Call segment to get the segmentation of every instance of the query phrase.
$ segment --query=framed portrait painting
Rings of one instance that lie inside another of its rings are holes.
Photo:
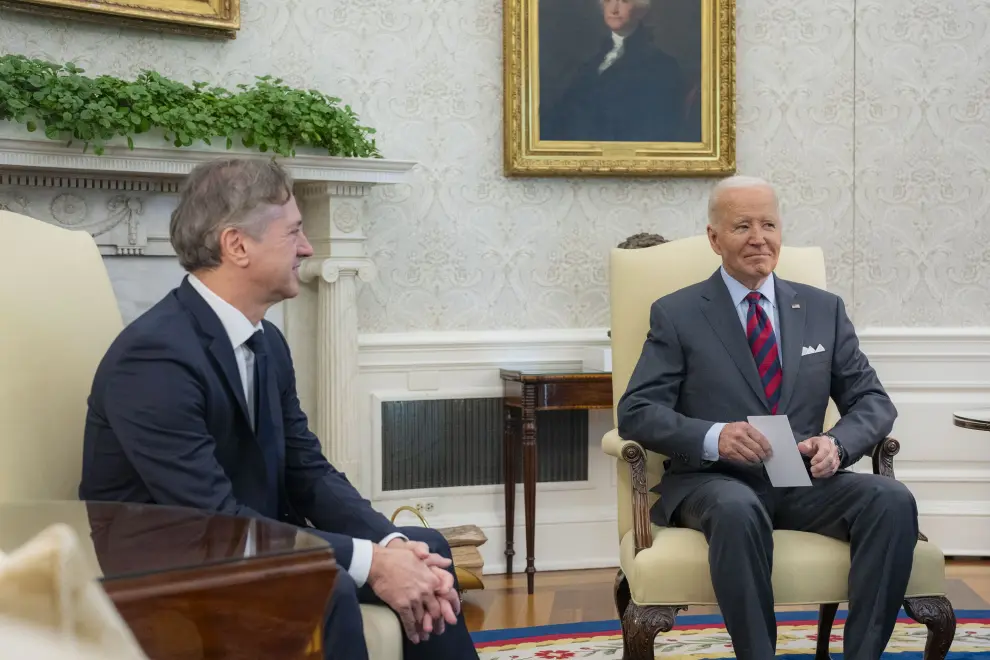
[[[735,0],[504,0],[504,168],[508,176],[714,176],[735,172]]]
[[[8,9],[60,18],[100,22],[118,26],[136,27],[174,33],[234,39],[240,26],[240,0],[0,0],[0,7]]]

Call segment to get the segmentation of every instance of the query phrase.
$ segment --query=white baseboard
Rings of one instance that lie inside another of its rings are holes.
[[[896,476],[912,490],[918,502],[922,531],[948,555],[990,556],[990,434],[953,427],[951,416],[954,410],[990,407],[990,328],[867,328],[860,332],[861,347],[877,371],[900,413],[892,435],[902,443],[894,464]],[[610,346],[606,328],[560,330],[549,329],[472,332],[431,332],[361,335],[359,361],[368,423],[367,438],[376,437],[371,409],[384,398],[416,399],[498,395],[501,385],[497,369],[506,366],[555,367],[580,365],[592,349],[600,350]],[[596,417],[589,436],[589,481],[581,490],[538,488],[536,562],[539,571],[616,566],[617,559],[615,511],[601,504],[615,501],[613,460],[600,453],[600,437],[611,426],[611,415],[605,410]],[[436,526],[472,523],[481,525],[490,539],[483,553],[487,573],[504,570],[501,487],[459,490],[453,498],[445,489],[405,494],[376,492],[372,501],[386,513],[418,496],[428,498],[437,508],[429,523]],[[525,537],[522,525],[523,504],[520,491],[516,500],[517,516],[514,570],[525,566]],[[370,450],[363,460],[372,461]]]
[[[617,527],[613,512],[611,520],[584,521],[577,519],[567,523],[560,522],[536,525],[534,552],[536,569],[541,572],[546,571],[619,567],[619,553]],[[484,562],[484,574],[504,573],[506,567],[504,526],[500,525],[493,527],[481,527],[489,540],[480,549]],[[523,573],[526,566],[526,540],[524,526],[517,525],[514,532],[514,543],[513,573]]]
[[[556,571],[581,570],[611,568],[618,569],[619,565],[617,552],[615,555],[605,555],[594,557],[587,557],[568,559],[554,559],[546,560],[540,559],[535,566],[538,573]],[[483,575],[505,575],[507,566],[504,555],[490,564],[486,562],[483,571]],[[516,554],[513,561],[513,575],[525,575],[526,560],[524,554]]]

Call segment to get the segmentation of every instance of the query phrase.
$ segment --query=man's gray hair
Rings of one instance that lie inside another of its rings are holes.
[[[709,224],[716,225],[718,207],[721,201],[722,196],[727,190],[746,188],[764,187],[769,188],[774,195],[775,204],[779,210],[779,202],[775,191],[772,185],[764,179],[759,177],[743,175],[733,175],[718,182],[712,189],[709,195],[708,210],[708,218]]]
[[[255,238],[261,237],[271,216],[264,213],[265,207],[282,206],[292,198],[292,178],[284,169],[271,159],[257,158],[232,158],[212,161],[199,165],[188,175],[181,192],[178,205],[171,215],[170,240],[181,266],[190,272],[218,267],[221,262],[220,235],[227,227],[239,228]]]
[[[651,5],[651,0],[629,0],[630,4],[631,4],[642,9],[649,9]],[[604,5],[606,0],[599,0],[599,5]]]

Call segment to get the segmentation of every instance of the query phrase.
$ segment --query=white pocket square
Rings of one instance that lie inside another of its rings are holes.
[[[820,343],[817,347],[807,346],[802,348],[802,356],[823,352],[826,350]]]

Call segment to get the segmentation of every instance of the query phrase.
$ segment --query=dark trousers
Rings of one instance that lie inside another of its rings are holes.
[[[367,584],[359,589],[346,571],[339,570],[325,620],[324,637],[324,657],[328,660],[368,660],[368,651],[364,636],[360,603],[382,604]],[[403,635],[403,660],[477,660],[478,656],[461,613],[456,624],[452,626],[448,624],[443,634],[430,636],[429,641],[413,644]],[[447,542],[441,534],[432,529],[417,527],[406,527],[399,530],[412,541],[426,542],[430,551],[451,559],[451,551]],[[453,571],[453,564],[448,570]]]
[[[708,541],[710,570],[716,597],[738,658],[764,660],[774,657],[777,633],[771,579],[774,529],[814,532],[851,543],[851,567],[848,581],[849,611],[844,630],[844,657],[848,660],[876,660],[881,657],[892,632],[908,585],[918,533],[916,502],[907,487],[891,478],[842,471],[826,479],[813,479],[813,487],[775,489],[769,485],[751,484],[719,474],[692,491],[682,502],[675,513],[674,524],[702,531]]]

